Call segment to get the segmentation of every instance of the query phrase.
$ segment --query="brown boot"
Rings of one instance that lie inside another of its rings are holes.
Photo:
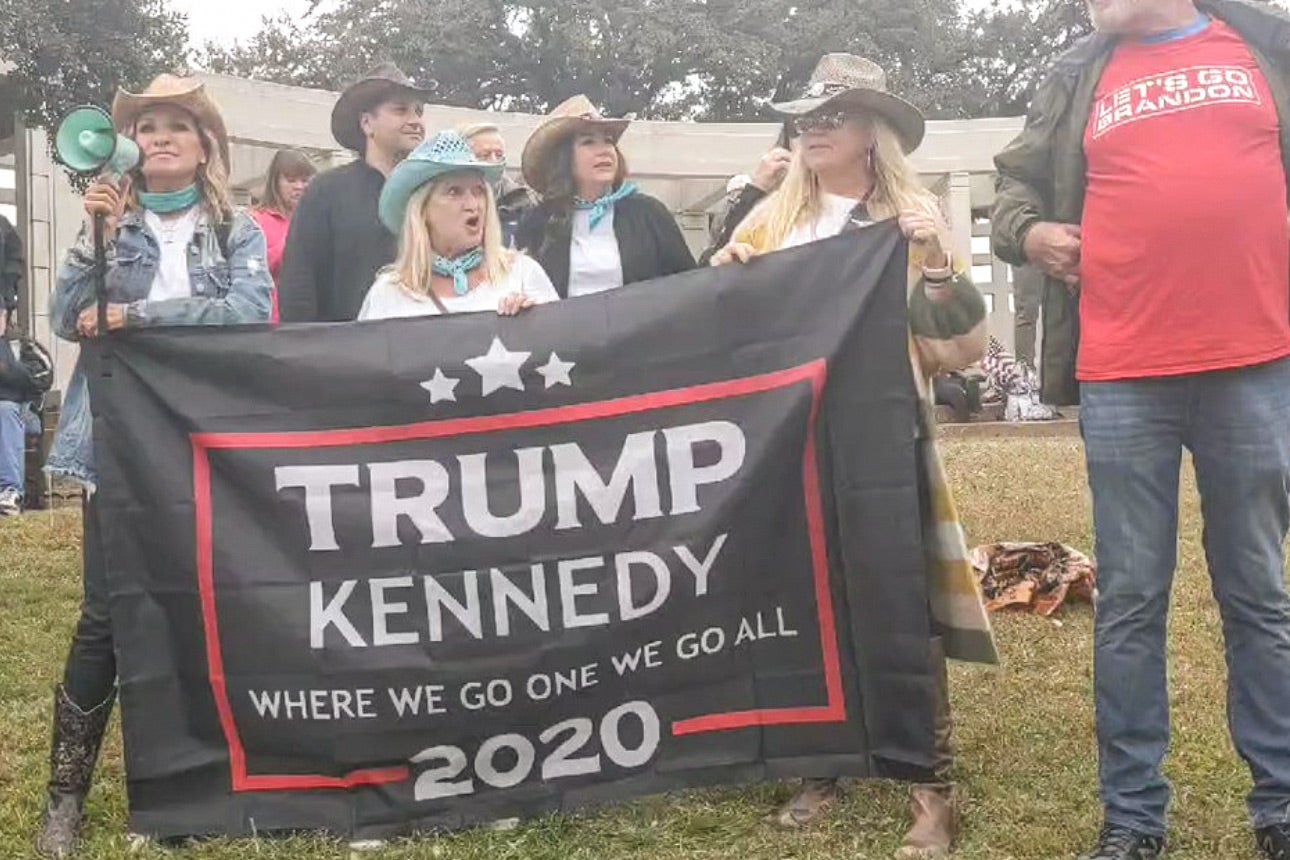
[[[115,699],[115,692],[89,711],[84,711],[71,700],[60,685],[55,691],[53,732],[48,799],[41,832],[35,845],[40,854],[54,858],[71,857],[79,847],[84,805],[101,744]]]
[[[770,822],[781,828],[788,829],[797,829],[805,826],[827,813],[842,797],[842,791],[836,778],[809,778],[803,780],[800,788],[791,800],[768,818]]]
[[[897,860],[926,860],[948,857],[957,833],[957,810],[952,783],[932,785],[914,785],[911,790],[911,806],[913,821],[901,847],[894,855]]]

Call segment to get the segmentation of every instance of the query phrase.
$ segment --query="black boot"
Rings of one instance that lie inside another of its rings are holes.
[[[85,711],[75,704],[61,685],[55,689],[53,734],[47,804],[41,833],[37,840],[37,852],[56,859],[70,857],[79,847],[84,803],[91,783],[92,775],[115,699],[115,691],[95,707]]]
[[[1290,822],[1259,829],[1256,833],[1257,844],[1264,857],[1268,860],[1290,860]]]
[[[1101,832],[1097,847],[1090,853],[1081,856],[1080,860],[1155,860],[1165,855],[1165,840],[1161,837],[1149,835],[1113,825],[1106,825]]]

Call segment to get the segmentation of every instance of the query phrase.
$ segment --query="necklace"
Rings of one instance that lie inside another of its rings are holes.
[[[186,210],[177,217],[167,217],[160,215],[156,216],[156,225],[158,229],[160,241],[164,245],[172,245],[177,242],[181,232],[187,224],[191,210]]]

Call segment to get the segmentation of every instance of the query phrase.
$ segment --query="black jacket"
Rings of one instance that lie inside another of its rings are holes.
[[[503,232],[503,244],[507,247],[516,247],[515,240],[518,227],[525,217],[537,204],[537,198],[530,189],[509,177],[504,177],[496,191],[496,200],[499,218]]]
[[[386,179],[383,174],[360,159],[314,178],[293,215],[278,282],[280,317],[283,322],[354,321],[379,269],[394,262],[397,254],[397,240],[378,219],[378,201]]]
[[[663,203],[647,195],[637,193],[614,204],[614,230],[619,249],[625,285],[694,269],[696,264],[675,219]],[[553,205],[545,201],[533,209],[520,224],[516,236],[518,248],[536,259],[550,278],[558,294],[567,298],[570,273],[570,251],[572,240],[572,219],[556,217]]]
[[[699,265],[707,265],[714,254],[729,244],[738,226],[767,195],[766,191],[750,183],[743,188],[733,201],[724,215],[721,226],[712,245],[703,251],[699,259]]]
[[[41,392],[27,369],[16,356],[15,352],[18,348],[18,342],[0,338],[0,401],[26,402],[39,396]]]

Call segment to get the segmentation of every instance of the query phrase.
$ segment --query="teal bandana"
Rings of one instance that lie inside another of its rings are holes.
[[[476,269],[482,264],[484,257],[481,248],[476,248],[463,255],[453,258],[435,257],[432,267],[434,273],[453,279],[454,291],[457,296],[465,296],[469,290],[469,273]]]
[[[587,201],[581,198],[575,198],[575,207],[579,210],[590,210],[590,228],[594,230],[598,225],[609,213],[616,202],[633,195],[638,192],[638,187],[631,183],[625,183],[616,190],[593,201]]]
[[[156,193],[143,191],[138,192],[139,203],[146,209],[157,214],[165,214],[183,211],[197,204],[200,200],[200,193],[197,184],[191,184],[185,188],[177,191]]]

